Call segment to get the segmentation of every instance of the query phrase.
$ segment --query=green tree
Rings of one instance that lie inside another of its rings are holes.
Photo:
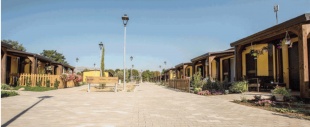
[[[86,67],[83,71],[84,73],[84,71],[88,71],[88,69]]]
[[[41,55],[49,58],[55,61],[55,62],[68,64],[66,60],[65,62],[66,58],[65,57],[62,53],[57,53],[57,51],[55,50],[43,50],[43,52],[39,54]]]
[[[164,74],[165,69],[162,69],[161,75],[162,74]]]
[[[84,76],[83,75],[81,72],[77,72],[77,76],[78,75]]]
[[[7,40],[1,40],[2,44],[3,43],[11,44],[13,49],[19,50],[20,51],[24,51],[25,53],[26,49],[23,45],[24,44],[19,44],[19,42],[17,41],[13,41],[9,39]]]
[[[115,69],[115,73],[121,70],[119,69]]]
[[[114,76],[115,72],[113,69],[108,69],[106,70],[105,71],[105,72],[109,72],[113,74]]]
[[[105,77],[105,75],[104,71],[105,73],[104,62],[105,48],[105,46],[103,46],[102,49],[102,53],[101,64],[101,68],[102,76]]]
[[[142,77],[143,81],[147,81],[149,77],[149,75],[147,71],[143,71],[142,73]]]
[[[134,69],[132,71],[132,75],[135,76],[139,76],[139,74],[138,70]],[[137,80],[139,78],[137,77],[133,78],[133,79]]]

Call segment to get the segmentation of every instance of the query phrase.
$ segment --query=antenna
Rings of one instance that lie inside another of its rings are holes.
[[[277,12],[279,9],[279,5],[275,5],[274,8],[274,12],[276,12],[276,16],[277,26],[278,24]]]

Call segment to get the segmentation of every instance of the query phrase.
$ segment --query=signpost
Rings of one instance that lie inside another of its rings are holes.
[[[90,92],[90,84],[101,84],[110,83],[114,83],[115,85],[115,92],[117,92],[117,89],[118,77],[104,77],[90,76],[86,76],[86,81],[88,85],[88,92]]]

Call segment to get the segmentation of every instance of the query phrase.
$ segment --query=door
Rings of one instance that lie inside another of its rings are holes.
[[[230,63],[229,59],[224,59],[226,60],[223,60],[222,66],[223,64],[222,70],[223,68],[223,75],[222,77],[223,79],[222,78],[223,82],[226,78],[228,81],[229,83],[230,81],[230,77],[231,79],[229,71],[230,66],[229,62]]]
[[[298,52],[299,54],[298,47],[298,42],[294,42],[293,47],[288,49],[289,66],[289,86],[291,90],[296,91],[300,91],[300,80],[299,76],[300,78],[299,69],[299,56]]]
[[[230,75],[231,79],[230,77],[232,83],[233,81],[234,83],[235,73],[235,65],[234,61],[235,63],[234,58],[231,58],[230,61],[230,68],[231,72],[230,70],[231,74]]]
[[[249,53],[247,54],[246,55],[246,76],[249,77],[256,76],[257,74],[257,60],[253,58],[255,57],[253,56]]]
[[[7,56],[6,70],[6,84],[10,84],[10,79],[11,65],[11,57],[9,56]]]

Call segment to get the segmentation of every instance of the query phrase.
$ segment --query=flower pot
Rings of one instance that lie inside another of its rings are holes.
[[[229,90],[225,90],[225,95],[229,94]]]
[[[283,101],[284,96],[281,94],[274,94],[276,99],[276,101]]]

